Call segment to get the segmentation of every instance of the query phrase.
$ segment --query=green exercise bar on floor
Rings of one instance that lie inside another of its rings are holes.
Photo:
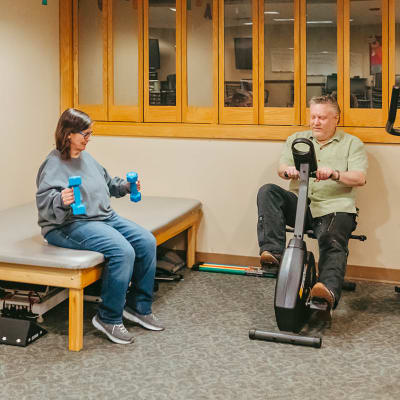
[[[206,263],[199,263],[192,267],[195,270],[207,272],[221,273],[230,274],[244,275],[249,276],[254,276],[272,278],[276,278],[276,273],[269,272],[263,271],[260,267],[248,266],[241,266],[220,264]]]

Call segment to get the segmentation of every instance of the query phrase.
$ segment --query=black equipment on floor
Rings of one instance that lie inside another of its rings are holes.
[[[178,252],[167,249],[161,249],[160,246],[157,250],[157,261],[154,282],[153,292],[157,292],[159,289],[159,282],[176,282],[184,279],[184,275],[176,272],[185,267],[186,263],[178,254]],[[84,297],[85,301],[97,303],[101,303],[101,296],[102,278],[88,286],[84,290]]]
[[[47,331],[35,323],[37,315],[33,313],[25,307],[11,305],[10,307],[4,307],[2,311],[2,315],[0,318],[0,344],[9,344],[9,345],[25,347],[32,343],[47,333]]]
[[[285,343],[307,346],[311,347],[320,348],[322,343],[322,339],[318,337],[310,337],[284,333],[274,333],[265,331],[255,330],[249,330],[249,338],[252,339],[265,340],[265,341]]]
[[[315,238],[313,231],[304,231],[308,204],[308,194],[309,178],[315,176],[317,169],[317,162],[313,145],[309,139],[299,138],[292,143],[292,152],[296,168],[300,175],[300,181],[296,213],[295,226],[293,230],[294,236],[290,241],[283,255],[276,284],[274,306],[276,320],[279,330],[292,333],[282,333],[267,332],[253,329],[249,331],[249,338],[321,348],[323,338],[317,337],[309,337],[292,334],[299,332],[310,317],[312,310],[327,311],[327,303],[312,302],[310,296],[311,290],[317,280],[317,276],[313,252],[308,251],[304,238],[304,233]],[[354,290],[355,283],[347,283],[348,290]],[[351,235],[360,240],[366,240],[365,236]]]
[[[156,282],[169,281],[179,281],[183,279],[183,274],[176,273],[186,266],[185,262],[176,251],[165,249],[158,249],[156,270],[155,279]]]
[[[47,331],[35,323],[34,320],[22,319],[11,318],[5,317],[0,317],[0,344],[12,345],[24,347],[32,343],[47,333]]]

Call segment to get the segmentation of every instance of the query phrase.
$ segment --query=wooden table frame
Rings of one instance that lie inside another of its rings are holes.
[[[83,347],[83,292],[84,288],[101,278],[103,264],[83,269],[73,269],[48,267],[0,262],[0,280],[44,285],[49,286],[69,288],[69,351],[80,351]],[[195,262],[196,240],[198,226],[201,216],[201,205],[163,227],[153,232],[158,245],[159,245],[181,233],[186,231],[187,243],[187,265],[190,269]]]

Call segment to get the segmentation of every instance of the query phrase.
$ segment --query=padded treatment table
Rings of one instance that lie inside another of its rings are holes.
[[[34,202],[0,211],[0,280],[69,288],[69,351],[80,351],[83,346],[83,289],[94,282],[101,278],[104,257],[101,253],[90,251],[66,249],[46,244],[40,233],[40,228],[37,223],[38,217],[36,205]],[[187,231],[187,266],[191,268],[195,262],[196,238],[197,229],[201,216],[201,203],[195,199],[144,196],[141,202],[132,204],[127,196],[118,199],[112,198],[112,206],[118,214],[137,223],[151,231],[155,237],[158,245],[177,235],[183,231]]]

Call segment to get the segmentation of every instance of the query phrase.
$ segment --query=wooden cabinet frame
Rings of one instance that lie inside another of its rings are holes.
[[[265,78],[269,78],[265,76],[264,53],[264,33],[264,21],[265,16],[264,11],[264,0],[259,0],[259,84],[259,124],[276,125],[300,125],[300,78],[301,74],[300,69],[300,23],[299,19],[300,13],[300,0],[294,0],[294,29],[293,33],[294,37],[294,101],[293,107],[289,108],[281,107],[264,107]]]
[[[149,104],[149,49],[148,45],[149,41],[149,0],[143,0],[144,6],[144,122],[181,122],[182,115],[181,108],[181,88],[182,84],[181,63],[181,24],[182,0],[176,0],[176,106],[155,106]]]
[[[306,31],[307,17],[306,19],[307,11],[307,0],[300,0],[300,26],[301,48],[301,52],[300,56],[301,60],[301,125],[309,125],[309,116],[310,111],[307,102],[307,36]],[[343,113],[343,39],[343,0],[337,0],[337,19],[336,23],[337,29],[337,78],[337,101],[342,111],[339,126],[343,126],[344,122]]]
[[[259,90],[258,79],[258,73],[259,69],[258,58],[259,39],[258,34],[258,0],[252,0],[252,35],[253,51],[252,58],[253,64],[252,77],[253,99],[253,107],[225,107],[224,103],[225,99],[224,93],[225,73],[224,68],[225,64],[224,55],[224,0],[219,0],[219,122],[222,124],[258,124],[258,94]]]
[[[213,107],[201,107],[189,106],[188,102],[187,57],[187,0],[183,0],[182,17],[182,122],[193,123],[218,123],[218,19],[218,0],[213,0],[212,12],[213,42],[212,46],[213,50]]]
[[[79,35],[78,12],[78,0],[73,0],[73,25],[75,28],[73,31],[73,63],[74,97],[74,107],[86,112],[94,120],[101,120],[105,121],[108,119],[107,106],[107,94],[108,90],[107,75],[108,62],[107,51],[107,14],[108,2],[112,0],[103,0],[102,15],[102,28],[103,48],[102,61],[103,59],[102,72],[102,104],[83,104],[79,103],[79,59],[78,48],[79,44],[78,39]]]
[[[138,105],[116,105],[114,99],[114,62],[113,21],[113,0],[108,0],[108,84],[108,120],[113,121],[126,121],[139,122],[143,121],[143,2],[140,0],[130,0],[136,2],[137,6],[138,22],[138,75],[136,78],[138,81]],[[131,79],[136,79],[133,75]]]
[[[72,0],[59,0],[59,31],[60,53],[60,112],[63,112],[65,109],[74,107],[73,89],[74,85],[73,46],[73,28],[72,24],[73,18],[73,9]]]
[[[381,0],[382,28],[382,108],[378,109],[370,108],[366,109],[350,107],[350,20],[350,0],[346,0],[344,4],[344,25],[343,29],[344,35],[343,47],[344,51],[344,77],[343,81],[344,87],[344,102],[343,113],[345,126],[370,127],[378,127],[385,126],[387,120],[388,110],[388,103],[390,100],[388,96],[388,74],[389,70],[388,57],[388,46],[389,48],[388,35],[389,31],[388,24],[388,0]]]
[[[288,135],[297,131],[306,129],[308,123],[306,99],[306,23],[306,0],[298,0],[298,8],[299,42],[295,56],[300,62],[300,90],[295,91],[295,96],[300,96],[300,105],[294,108],[295,120],[288,125],[284,116],[281,125],[273,125],[273,109],[264,108],[260,93],[253,94],[254,104],[252,108],[242,108],[224,107],[224,92],[223,0],[213,0],[219,3],[213,6],[214,27],[218,23],[218,33],[214,38],[214,47],[218,42],[218,71],[214,68],[215,73],[219,73],[218,89],[214,93],[214,98],[218,98],[219,123],[217,124],[215,115],[204,110],[187,107],[187,99],[182,103],[187,87],[186,83],[182,84],[181,73],[186,77],[185,64],[185,52],[181,53],[180,45],[185,51],[185,18],[183,6],[186,0],[177,0],[177,30],[176,34],[177,46],[177,107],[160,107],[148,106],[148,57],[142,56],[148,53],[148,28],[147,24],[148,10],[148,0],[143,1],[137,0],[139,8],[141,4],[144,17],[141,31],[143,40],[141,60],[143,68],[142,77],[138,83],[143,85],[139,90],[143,92],[139,106],[137,122],[131,122],[130,118],[136,113],[130,109],[124,110],[112,102],[111,56],[110,15],[104,11],[109,9],[111,0],[103,0],[103,45],[104,52],[103,63],[103,105],[78,104],[78,42],[76,0],[59,0],[60,54],[60,104],[61,112],[70,107],[75,107],[87,112],[95,121],[95,135],[109,135],[160,137],[273,140],[285,140]],[[338,100],[342,110],[341,122],[345,131],[361,138],[364,142],[375,143],[400,143],[400,138],[387,134],[384,128],[386,121],[391,91],[395,74],[395,0],[382,0],[382,9],[383,33],[382,37],[383,59],[383,109],[350,109],[349,104],[350,91],[348,79],[342,78],[349,75],[349,0],[337,0],[337,42]],[[263,82],[264,78],[263,39],[263,0],[253,0],[253,7],[253,86],[256,90],[260,87],[255,82]],[[139,121],[142,114],[146,115],[145,123]],[[181,115],[184,123],[180,124]],[[113,106],[118,108],[113,111]]]

